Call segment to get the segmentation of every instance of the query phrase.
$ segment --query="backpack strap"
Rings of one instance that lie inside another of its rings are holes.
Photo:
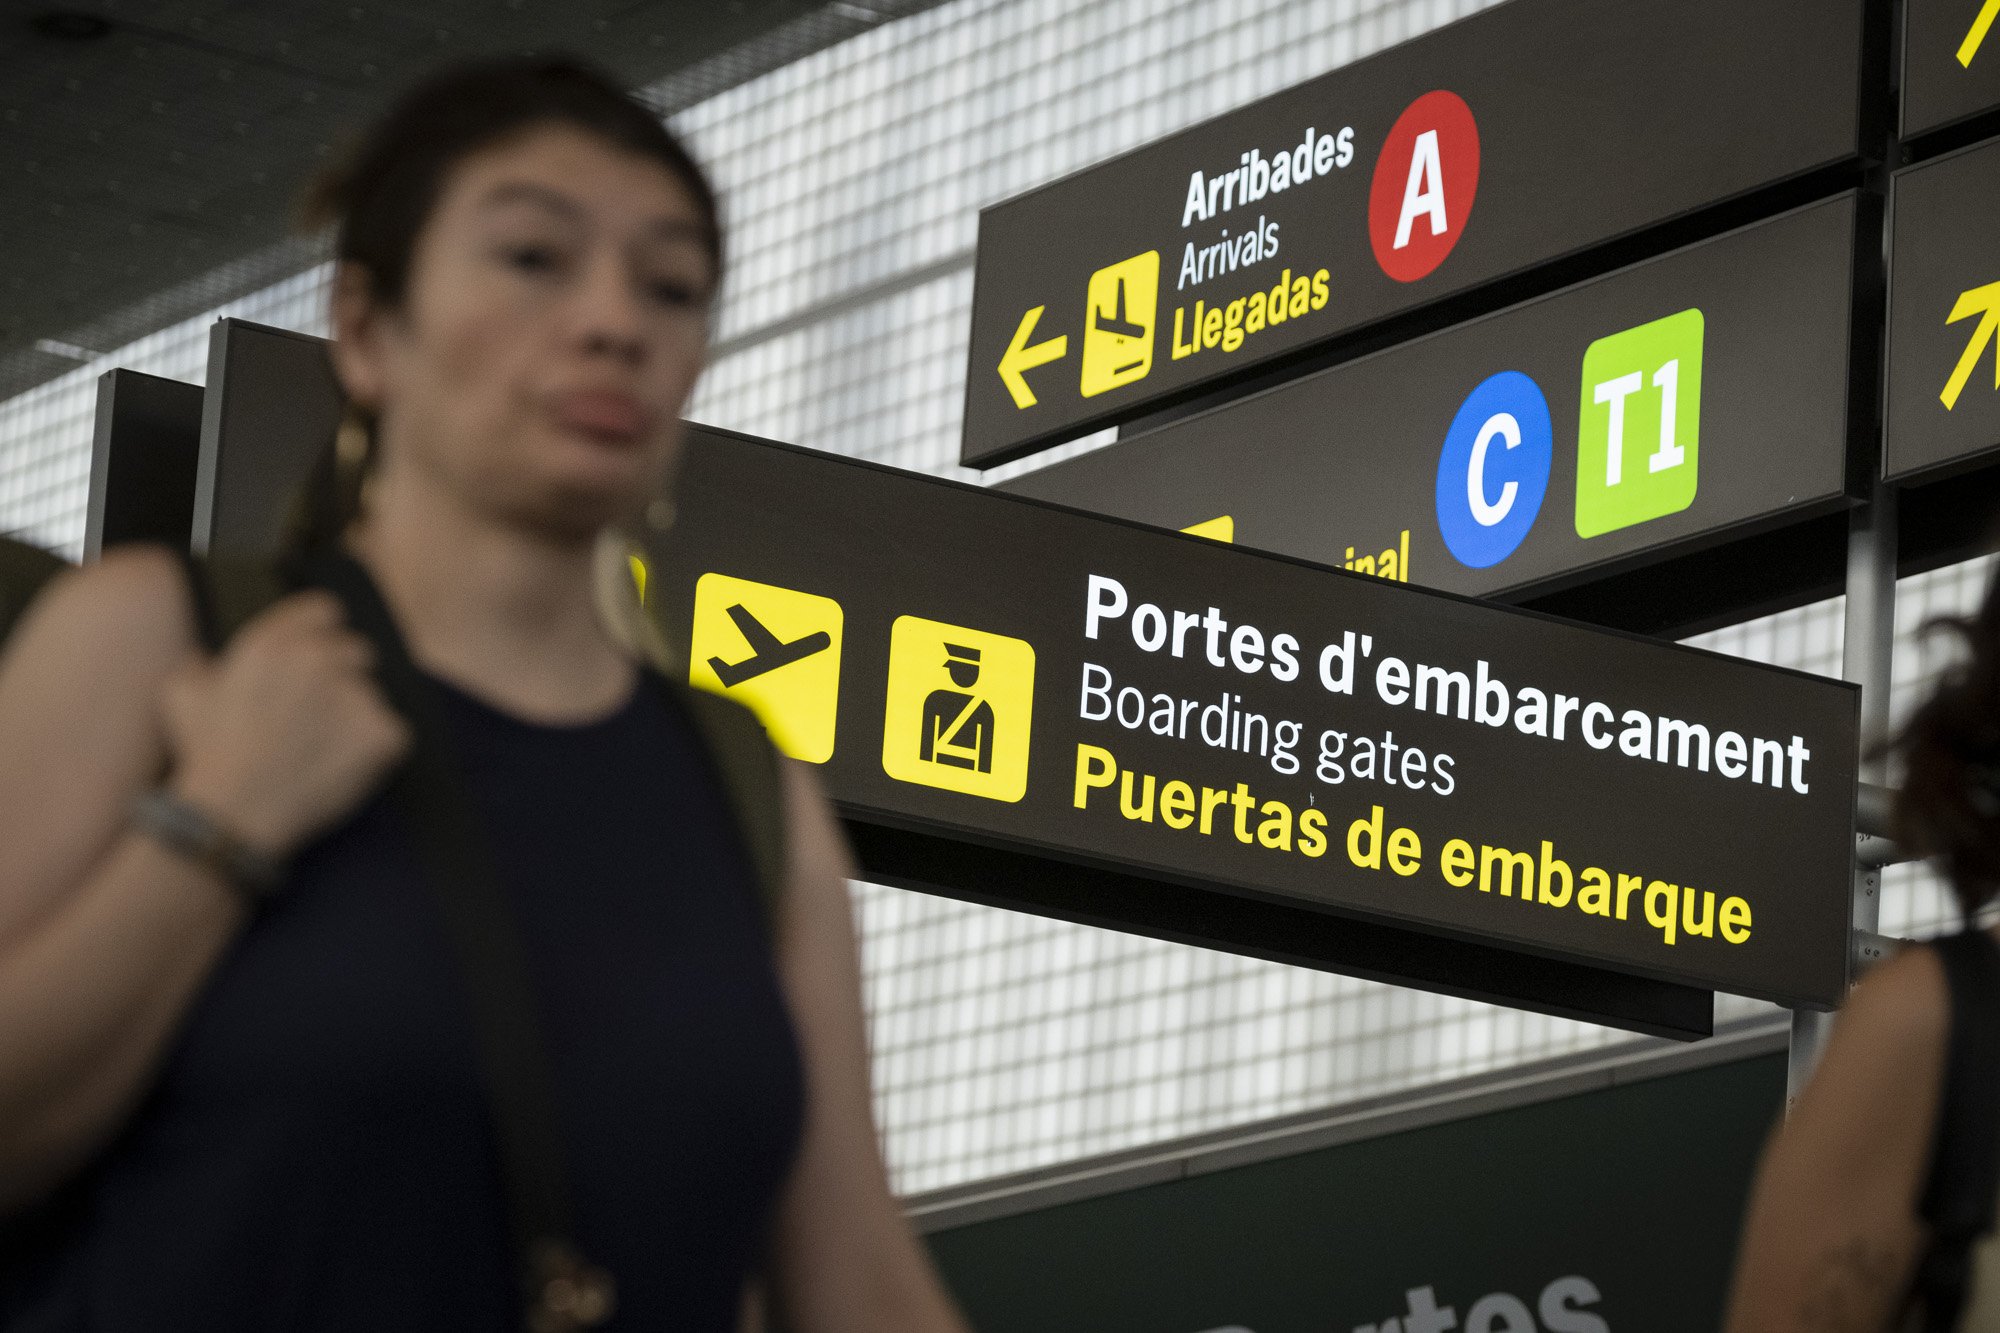
[[[588,1263],[578,1250],[550,1061],[519,924],[508,901],[435,688],[415,667],[385,602],[362,566],[341,552],[327,550],[299,563],[303,581],[332,591],[343,603],[349,624],[376,647],[376,675],[385,695],[411,728],[414,744],[391,780],[390,795],[408,823],[420,866],[439,906],[471,1010],[477,1059],[485,1086],[521,1276],[527,1333],[566,1333],[600,1324],[612,1315],[616,1292],[610,1275]]]
[[[717,771],[749,854],[767,924],[774,933],[788,871],[786,808],[778,752],[755,713],[739,703],[658,674],[667,692],[689,715]]]
[[[671,699],[690,717],[722,783],[739,832],[747,848],[768,925],[775,926],[788,868],[785,804],[778,752],[753,712],[737,702],[658,673],[651,673]],[[266,561],[217,555],[196,556],[178,547],[170,548],[184,568],[193,605],[198,637],[211,655],[218,655],[239,628],[286,594],[300,578]]]
[[[428,683],[418,674],[387,608],[361,566],[342,554],[324,552],[285,571],[259,561],[197,556],[175,549],[186,572],[198,635],[211,654],[219,653],[238,628],[301,582],[325,587],[340,597],[351,626],[374,642],[383,692],[411,726],[416,743],[392,781],[392,796],[409,821],[421,864],[438,897],[473,1009],[477,1044],[508,1196],[510,1226],[522,1265],[529,1327],[537,1331],[588,1327],[606,1317],[615,1298],[610,1276],[590,1266],[576,1250],[547,1055],[527,976],[523,942],[498,888],[497,871],[455,761],[449,733]],[[784,803],[777,752],[754,713],[734,702],[652,672],[671,698],[690,717],[722,783],[752,864],[768,926],[774,927],[786,871]]]
[[[290,583],[278,568],[267,562],[238,558],[194,555],[184,547],[169,547],[183,569],[192,604],[197,638],[212,657],[219,654],[241,626],[289,592]]]
[[[56,556],[31,545],[0,537],[0,642],[4,642],[11,630],[43,587],[67,567],[67,563]]]
[[[1994,1033],[2000,1021],[2000,945],[1985,930],[1974,928],[1931,943],[1945,969],[1950,1006],[1945,1070],[1930,1163],[1918,1210],[1930,1229],[1930,1242],[1913,1278],[1912,1298],[1923,1310],[1921,1327],[1928,1333],[1945,1333],[1957,1327],[1971,1287],[1973,1249],[1980,1239],[1993,1231],[2000,1185],[2000,1052],[1995,1049]]]

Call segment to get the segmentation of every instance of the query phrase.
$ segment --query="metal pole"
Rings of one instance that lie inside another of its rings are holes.
[[[1895,495],[1876,477],[1867,502],[1850,515],[1843,648],[1843,678],[1861,686],[1861,779],[1864,783],[1887,784],[1887,760],[1878,751],[1888,732],[1894,636],[1897,547]],[[1788,1107],[1795,1102],[1816,1064],[1832,1024],[1833,1015],[1800,1009],[1793,1012],[1788,1071]],[[1881,869],[1857,860],[1852,873],[1852,932],[1874,936],[1879,928]]]

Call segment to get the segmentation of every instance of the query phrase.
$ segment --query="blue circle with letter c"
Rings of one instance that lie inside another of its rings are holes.
[[[1438,465],[1435,506],[1440,532],[1447,549],[1464,567],[1487,568],[1504,560],[1516,550],[1534,524],[1546,493],[1553,455],[1552,423],[1545,397],[1532,379],[1518,371],[1503,371],[1480,383],[1461,405],[1447,433]]]

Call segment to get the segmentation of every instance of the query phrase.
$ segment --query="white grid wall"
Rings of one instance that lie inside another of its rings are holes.
[[[704,422],[944,475],[972,476],[956,467],[977,208],[1481,8],[1488,0],[958,0],[802,60],[686,111],[676,121],[723,188],[732,259],[713,363],[690,414]],[[858,886],[878,1109],[898,1189],[910,1193],[1412,1087],[1624,1039],[1603,1029],[867,885]],[[0,528],[76,555],[81,546],[95,376],[113,365],[200,382],[211,315],[157,333],[0,406]],[[1837,675],[1841,608],[1837,600],[1703,636],[1703,647]],[[1936,664],[1920,655],[1908,630],[1933,615],[1975,605],[1989,571],[1984,561],[1905,581],[1900,590],[1896,706],[1905,710]],[[317,268],[218,312],[323,334],[325,271]],[[1923,934],[1950,918],[1933,878],[1905,866],[1886,877],[1883,930]],[[1039,466],[1095,443],[1096,436],[1016,466]],[[1751,1001],[1723,1000],[1719,1017],[1755,1011]]]
[[[106,370],[124,368],[198,384],[205,380],[210,331],[215,319],[233,317],[328,337],[326,306],[331,265],[320,265],[214,311],[168,327],[119,348],[0,405],[0,532],[79,559],[84,537],[97,380]]]

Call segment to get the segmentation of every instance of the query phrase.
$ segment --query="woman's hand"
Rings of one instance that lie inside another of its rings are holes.
[[[283,856],[342,819],[373,791],[411,743],[407,727],[382,697],[370,673],[375,655],[368,641],[345,625],[337,599],[322,590],[308,590],[285,597],[244,626],[214,661],[196,656],[169,675],[161,686],[160,708],[174,791],[259,851]]]

